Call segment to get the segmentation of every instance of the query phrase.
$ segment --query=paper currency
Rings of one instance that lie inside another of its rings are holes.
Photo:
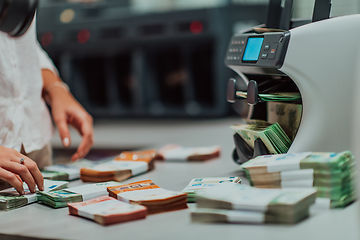
[[[216,146],[194,147],[184,147],[179,145],[173,144],[169,144],[159,149],[159,150],[156,158],[161,160],[170,161],[201,161],[208,160],[214,158],[219,157],[221,150],[220,146]]]
[[[23,188],[24,186],[25,195],[21,195],[17,192],[15,188],[6,189],[1,191],[0,192],[0,210],[10,210],[18,208],[26,205],[30,203],[36,202],[36,195],[35,193],[31,193],[26,183],[24,183]],[[45,179],[44,182],[44,191],[42,192],[47,192],[54,191],[66,188],[68,186],[68,182],[64,181],[54,181]]]
[[[343,207],[355,200],[355,190],[354,183],[355,175],[354,166],[355,162],[353,156],[350,151],[346,151],[339,153],[314,153],[308,152],[304,153],[286,154],[268,155],[260,156],[242,164],[242,166],[251,185],[260,188],[295,188],[313,187],[317,189],[317,196],[329,199],[331,207]]]
[[[65,179],[70,181],[72,180],[79,179],[80,177],[80,169],[84,167],[92,167],[103,162],[104,161],[95,161],[84,159],[77,160],[79,161],[68,163],[62,164],[58,164],[45,167],[45,170],[50,171],[56,172],[67,173],[68,175],[68,179]]]
[[[196,193],[200,190],[212,188],[220,184],[225,183],[241,183],[241,179],[238,177],[216,177],[212,178],[196,178],[191,180],[187,187],[185,187],[182,191],[182,192],[187,193],[187,200],[189,203],[192,202],[196,202]]]
[[[301,100],[301,96],[300,93],[290,92],[283,92],[279,93],[262,93],[258,94],[260,98],[264,101],[294,101]],[[247,92],[238,91],[237,90],[236,95],[243,98],[247,98]]]
[[[309,206],[315,203],[316,195],[316,189],[311,188],[305,189],[260,189],[240,184],[223,184],[213,188],[204,190],[198,193],[197,204],[197,210],[192,213],[192,219],[196,221],[243,222],[252,222],[295,223],[308,216],[309,212]]]
[[[150,180],[146,180],[118,186],[108,187],[109,196],[110,196],[125,202],[132,203],[140,204],[147,207],[149,214],[170,211],[183,209],[187,208],[187,204],[186,193],[177,192],[168,190],[161,188]]]
[[[125,203],[108,196],[104,196],[81,202],[68,204],[69,209],[69,213],[72,215],[84,217],[92,220],[102,225],[106,225],[123,222],[136,220],[146,218],[147,211],[146,207],[140,205]]]
[[[47,192],[37,192],[37,198],[38,202],[42,203],[51,207],[56,208],[66,207],[68,203],[75,202],[80,202],[92,199],[98,197],[107,195],[107,187],[119,185],[119,182],[110,181],[110,182],[99,183],[82,185],[77,187],[69,188],[57,191]]]
[[[296,134],[300,124],[302,113],[302,105],[300,104],[294,104],[278,102],[268,102],[267,105],[267,121],[271,123],[278,123],[289,137],[292,140],[294,140]]]
[[[80,169],[80,176],[83,181],[90,182],[120,181],[127,179],[133,176],[141,174],[153,169],[154,167],[154,159],[156,154],[156,150],[152,149],[148,150],[129,152],[123,152],[118,156],[114,160],[93,166],[89,167],[84,167]]]
[[[285,133],[282,129],[278,123],[270,124],[271,123],[266,124],[262,123],[263,124],[253,124],[235,125],[231,126],[231,129],[238,133],[251,148],[254,148],[254,141],[259,138],[260,138],[270,153],[274,154],[279,153],[286,153],[290,147],[292,142]]]

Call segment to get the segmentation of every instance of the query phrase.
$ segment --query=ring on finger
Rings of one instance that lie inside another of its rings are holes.
[[[24,160],[26,159],[22,158],[20,160],[20,164],[24,164]]]

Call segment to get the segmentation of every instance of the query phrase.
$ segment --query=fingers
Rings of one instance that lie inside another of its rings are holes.
[[[42,175],[37,165],[34,161],[18,152],[16,152],[17,157],[18,159],[23,158],[24,158],[24,160],[23,164],[20,164],[20,161],[16,159],[9,163],[13,163],[8,165],[8,169],[5,162],[5,166],[3,163],[4,168],[18,174],[25,181],[29,188],[30,192],[35,192],[36,190],[36,186],[37,184],[39,190],[42,191],[44,190],[44,180]]]
[[[4,169],[0,168],[0,179],[1,179],[8,182],[11,185],[17,190],[19,194],[24,195],[25,193],[23,186],[23,183],[19,176],[18,176],[15,174]]]
[[[90,150],[92,146],[94,141],[93,138],[93,133],[92,120],[87,120],[89,121],[83,121],[81,127],[80,131],[79,131],[82,135],[82,140],[78,148],[76,153],[72,156],[71,160],[74,161],[81,158],[85,157]]]
[[[70,145],[70,135],[67,122],[65,116],[66,115],[54,118],[54,121],[58,129],[60,137],[62,141],[63,146],[65,147],[69,147]]]

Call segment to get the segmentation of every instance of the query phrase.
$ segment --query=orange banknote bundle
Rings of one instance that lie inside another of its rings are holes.
[[[156,150],[152,149],[151,150],[135,151],[125,151],[111,161],[100,164],[90,167],[81,168],[80,173],[80,177],[83,181],[88,182],[94,182],[117,181],[122,181],[131,177],[137,175],[144,173],[154,168],[154,159],[156,155]]]
[[[69,213],[72,215],[79,216],[90,219],[102,225],[106,225],[146,218],[147,212],[146,207],[140,205],[136,205],[125,203],[108,196],[103,196],[97,198],[82,202],[68,204],[69,209]]]
[[[150,180],[144,180],[128,184],[117,186],[107,188],[110,196],[120,200],[126,202],[133,204],[139,204],[147,207],[149,214],[156,213],[164,212],[183,209],[187,208],[187,194],[179,192],[172,191],[161,188]]]
[[[180,145],[172,144],[168,144],[163,147],[159,150],[157,154],[156,159],[168,161],[203,161],[218,157],[220,156],[221,148],[218,146],[196,147],[184,147]]]

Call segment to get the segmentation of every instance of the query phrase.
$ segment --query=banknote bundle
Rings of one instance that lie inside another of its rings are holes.
[[[115,186],[119,185],[119,182],[110,181],[108,182],[98,183],[92,184],[88,184],[61,190],[48,192],[38,192],[36,197],[38,202],[52,207],[57,208],[66,207],[68,203],[80,202],[92,199],[98,197],[107,195],[107,187],[111,186]]]
[[[278,123],[289,137],[292,140],[294,140],[296,134],[299,127],[302,114],[302,106],[301,104],[297,104],[278,102],[267,102],[267,121],[270,123]]]
[[[141,205],[131,204],[120,201],[108,196],[103,196],[82,202],[68,204],[69,209],[69,213],[72,215],[79,216],[90,219],[102,225],[107,225],[146,218],[147,211],[146,207]]]
[[[311,188],[303,189],[261,189],[241,184],[222,184],[213,188],[200,191],[197,195],[196,209],[191,214],[193,221],[208,222],[252,223],[278,223],[291,224],[296,223],[309,216],[309,207],[315,202],[316,196],[316,189]]]
[[[69,174],[65,172],[51,171],[46,170],[42,170],[41,173],[44,179],[53,180],[59,180],[68,181],[69,179]]]
[[[111,161],[96,165],[97,166],[87,167],[81,168],[80,172],[80,176],[81,180],[88,182],[94,182],[117,181],[122,181],[131,177],[137,175],[147,172],[154,168],[154,159],[157,151],[152,149],[150,150],[136,151],[132,152],[126,151],[122,152],[121,154]]]
[[[144,180],[128,184],[111,187],[108,187],[109,196],[131,204],[138,204],[146,206],[149,214],[171,211],[183,209],[187,208],[187,194],[179,192],[172,191],[161,188],[150,180]]]
[[[97,165],[98,164],[100,164],[105,161],[94,161],[86,159],[81,159],[75,162],[61,164],[57,164],[45,167],[45,171],[43,171],[43,175],[44,175],[49,179],[53,178],[58,179],[61,175],[61,180],[67,180],[71,181],[72,180],[79,179],[80,177],[80,169],[84,167],[86,167],[90,168]],[[67,177],[67,179],[64,178]]]
[[[191,180],[187,187],[182,190],[182,192],[187,193],[187,202],[190,203],[196,202],[196,192],[200,190],[212,188],[220,184],[225,183],[241,183],[241,179],[238,177],[216,177],[212,178],[196,178]]]
[[[24,183],[23,186],[25,193],[24,195],[20,195],[16,190],[15,188],[11,188],[0,191],[0,210],[10,210],[15,209],[21,207],[30,203],[36,202],[36,195],[35,193],[31,193],[26,183]],[[47,192],[63,189],[68,187],[68,182],[64,181],[54,181],[45,179],[44,182],[44,193]]]
[[[260,98],[264,101],[277,101],[275,102],[282,101],[294,101],[301,100],[301,96],[300,93],[292,92],[279,92],[277,93],[262,93],[258,94]],[[236,95],[243,98],[247,98],[247,92],[238,91],[237,90]]]
[[[203,161],[219,157],[221,150],[222,149],[218,146],[214,146],[194,147],[184,147],[180,145],[174,144],[168,144],[161,148],[158,152],[156,158],[160,160],[171,161]]]
[[[345,151],[338,153],[314,153],[310,152],[290,154],[266,155],[257,157],[241,165],[246,173],[248,179],[252,186],[260,188],[273,188],[306,187],[313,187],[317,189],[317,196],[330,199],[330,208],[344,207],[355,200],[354,179],[354,158],[350,151]]]
[[[265,121],[257,120],[259,121],[254,121],[250,123],[241,125],[235,125],[231,126],[231,129],[241,136],[242,139],[252,148],[254,148],[254,141],[259,138],[260,138],[268,150],[270,154],[286,153],[290,147],[292,142],[284,131],[278,123],[271,124]]]

